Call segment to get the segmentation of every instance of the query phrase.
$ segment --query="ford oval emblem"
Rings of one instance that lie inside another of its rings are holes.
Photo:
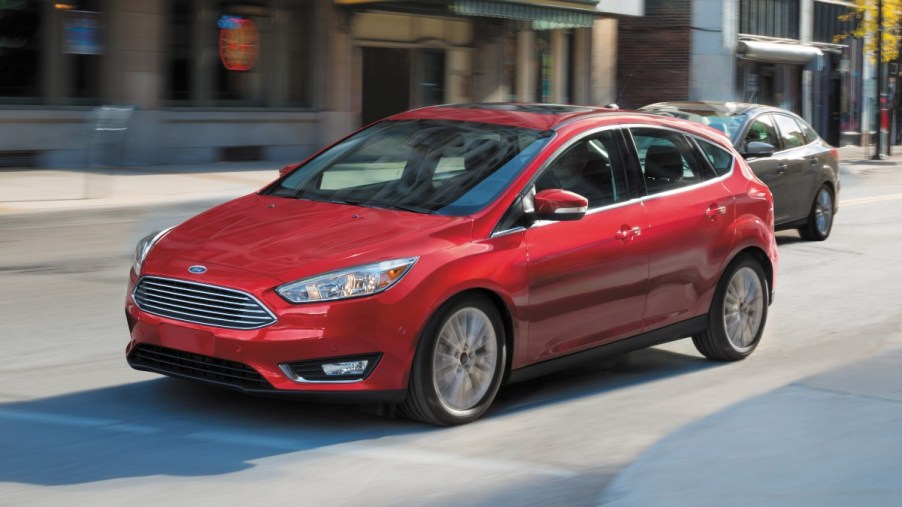
[[[205,266],[199,265],[193,265],[188,268],[188,271],[193,274],[200,274],[204,273],[208,270]]]

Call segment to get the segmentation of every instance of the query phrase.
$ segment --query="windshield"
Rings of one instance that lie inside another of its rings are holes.
[[[462,122],[423,120],[381,122],[355,134],[322,153],[277,182],[263,193],[268,195],[458,216],[469,214],[480,210],[497,197],[523,169],[550,137],[549,133],[523,128]]]
[[[743,127],[748,118],[746,114],[738,113],[732,113],[725,111],[715,111],[703,108],[698,109],[684,108],[679,108],[672,106],[648,106],[639,109],[642,111],[650,112],[655,114],[683,119],[703,124],[724,132],[734,144],[740,135]]]

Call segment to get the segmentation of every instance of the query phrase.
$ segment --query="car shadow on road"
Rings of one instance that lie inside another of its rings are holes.
[[[549,404],[560,403],[608,392],[643,383],[656,381],[714,367],[723,366],[723,363],[709,361],[700,356],[683,354],[657,348],[649,348],[599,361],[527,381],[505,386],[500,393],[492,413],[499,415],[535,409]]]
[[[429,432],[440,434],[443,430],[398,417],[384,417],[362,407],[307,403],[253,397],[176,379],[157,379],[40,399],[0,404],[0,448],[4,457],[0,462],[0,482],[58,486],[154,475],[186,477],[220,475],[252,468],[255,460],[292,453],[335,452],[333,446],[356,444],[382,451],[387,437]],[[490,425],[493,418],[617,389],[709,367],[713,364],[696,357],[650,348],[621,357],[533,380],[503,387],[495,405],[484,418]]]

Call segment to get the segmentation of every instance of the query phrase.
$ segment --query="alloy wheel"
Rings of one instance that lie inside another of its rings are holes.
[[[754,270],[749,267],[743,267],[736,271],[731,279],[724,295],[723,314],[725,332],[730,343],[738,351],[745,351],[753,345],[763,320],[765,301],[764,291],[760,279]]]
[[[433,382],[440,402],[451,412],[459,412],[469,410],[478,404],[492,387],[498,360],[497,341],[494,328],[488,315],[479,309],[472,307],[465,307],[452,314],[445,322],[439,333],[433,356]]]

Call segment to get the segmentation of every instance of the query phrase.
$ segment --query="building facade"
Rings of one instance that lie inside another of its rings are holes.
[[[863,60],[861,41],[843,37],[854,28],[854,19],[845,20],[840,17],[853,11],[852,2],[831,0],[648,0],[644,18],[626,19],[620,23],[618,85],[623,104],[636,108],[654,101],[677,100],[714,100],[751,102],[777,106],[799,113],[826,139],[835,145],[845,142],[858,143],[862,129],[860,121],[867,113],[862,95],[868,69]]]
[[[0,0],[0,166],[79,167],[86,164],[90,145],[98,139],[98,133],[123,145],[118,163],[129,165],[204,163],[235,160],[298,160],[361,125],[401,110],[440,103],[479,101],[522,101],[599,104],[614,101],[617,19],[642,13],[642,0],[623,1],[608,10],[596,0],[442,0],[418,2],[367,0]],[[121,112],[112,122],[109,111]]]

